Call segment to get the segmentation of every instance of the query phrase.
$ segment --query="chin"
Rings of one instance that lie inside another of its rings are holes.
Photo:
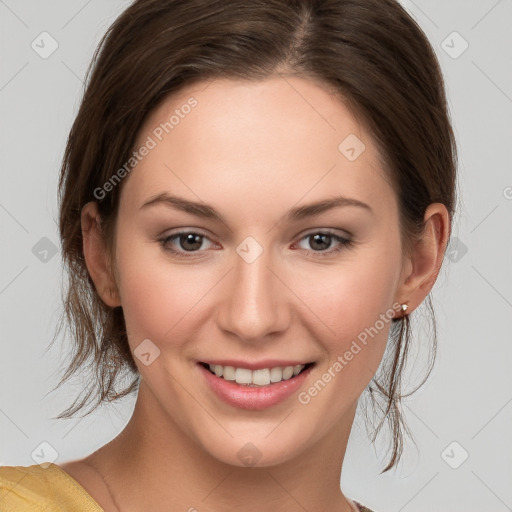
[[[219,437],[205,439],[204,432],[201,436],[200,443],[203,450],[215,459],[230,466],[260,468],[270,467],[280,465],[297,458],[306,451],[308,446],[314,444],[315,439],[308,437],[304,428],[291,429],[289,425],[278,433],[279,424],[265,427],[264,432],[252,435],[247,433],[248,428],[244,429],[246,433],[238,435],[229,436],[228,434]],[[235,429],[228,425],[226,429],[233,433]]]

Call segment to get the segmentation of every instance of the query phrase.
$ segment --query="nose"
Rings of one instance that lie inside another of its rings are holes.
[[[271,335],[275,335],[284,332],[288,328],[291,316],[290,292],[285,283],[286,279],[273,267],[269,251],[264,251],[255,261],[249,262],[245,260],[237,254],[234,255],[234,267],[224,280],[223,300],[217,311],[217,320],[219,328],[224,331],[236,335],[240,340],[251,343],[263,341]]]

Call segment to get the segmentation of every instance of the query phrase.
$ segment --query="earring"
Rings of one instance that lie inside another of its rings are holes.
[[[402,303],[404,304],[401,304],[401,310],[405,317],[406,312],[408,308],[408,305],[406,303]]]

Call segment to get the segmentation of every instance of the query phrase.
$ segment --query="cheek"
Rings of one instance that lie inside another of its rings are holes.
[[[344,337],[373,324],[381,313],[385,313],[392,306],[399,274],[399,269],[395,259],[391,258],[376,263],[373,258],[358,257],[352,261],[337,267],[333,267],[324,272],[317,272],[304,279],[296,282],[301,290],[300,296],[304,297],[318,321],[333,334]]]
[[[344,377],[338,377],[336,381],[353,390],[362,390],[376,371],[384,353],[394,311],[395,293],[400,273],[400,252],[398,243],[394,245],[382,243],[359,251],[353,256],[347,255],[342,264],[324,270],[302,280],[300,296],[307,298],[305,302],[311,309],[303,319],[327,352],[329,366],[341,358],[342,372],[339,365],[334,373]]]
[[[120,277],[120,292],[130,345],[136,345],[144,339],[149,338],[157,344],[167,341],[182,339],[183,331],[186,325],[190,336],[190,325],[194,325],[193,319],[201,300],[213,286],[212,277],[207,271],[199,272],[191,267],[172,264],[166,260],[164,254],[155,258],[155,248],[152,243],[140,244],[138,247],[136,242],[130,244],[130,252],[119,242],[116,262]]]

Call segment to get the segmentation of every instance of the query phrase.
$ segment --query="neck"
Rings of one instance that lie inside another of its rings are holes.
[[[240,509],[249,512],[265,510],[272,504],[272,510],[277,512],[334,510],[344,512],[353,510],[340,490],[341,468],[355,411],[355,405],[345,423],[312,445],[299,457],[278,465],[266,467],[239,467],[226,464],[211,456],[206,449],[193,440],[161,410],[146,386],[142,382],[134,412],[127,426],[116,438],[89,457],[89,462],[95,466],[104,479],[115,502],[122,512],[168,509],[198,512]]]

